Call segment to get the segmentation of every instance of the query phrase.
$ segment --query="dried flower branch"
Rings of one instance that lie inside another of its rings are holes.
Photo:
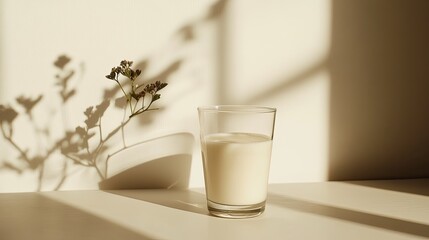
[[[169,84],[158,81],[148,84],[143,87],[143,85],[139,86],[136,82],[137,77],[141,74],[141,70],[138,69],[134,70],[131,67],[133,63],[132,61],[122,60],[119,66],[113,67],[109,75],[105,77],[116,82],[120,88],[123,94],[126,99],[130,112],[129,118],[140,114],[146,111],[155,109],[150,109],[152,103],[160,99],[161,95],[157,92],[159,91],[167,86]],[[120,75],[126,77],[131,86],[128,92],[125,91],[124,86],[119,80]]]
[[[64,157],[64,166],[60,173],[60,178],[55,189],[59,189],[67,177],[69,162],[79,166],[95,169],[101,179],[107,179],[108,160],[116,154],[129,148],[125,145],[124,127],[130,122],[132,117],[147,111],[156,109],[151,107],[154,102],[160,99],[159,91],[168,85],[159,80],[143,85],[138,85],[137,80],[142,70],[133,70],[131,61],[121,61],[119,66],[113,68],[107,78],[115,81],[118,85],[115,89],[105,90],[112,95],[121,90],[124,96],[115,100],[115,105],[124,109],[124,118],[122,122],[108,133],[102,134],[102,120],[103,116],[110,105],[110,97],[106,97],[100,104],[88,107],[83,113],[86,117],[83,124],[74,128],[74,130],[66,130],[68,125],[66,121],[67,117],[65,110],[66,105],[76,92],[75,86],[69,87],[75,76],[75,69],[67,67],[71,59],[65,55],[61,55],[54,63],[54,66],[60,70],[55,76],[56,80],[56,85],[60,87],[59,96],[62,101],[62,114],[64,125],[64,136],[58,139],[51,139],[49,132],[40,137],[45,137],[50,146],[39,146],[40,151],[33,153],[32,149],[25,148],[14,139],[14,121],[22,115],[11,106],[0,104],[0,134],[15,151],[19,154],[18,159],[24,164],[16,165],[6,162],[0,164],[0,169],[8,169],[21,173],[26,170],[38,171],[38,182],[37,191],[41,191],[44,178],[44,165],[46,160],[50,158],[53,153],[58,152]],[[29,118],[36,135],[43,131],[36,126],[33,116],[33,110],[43,99],[42,94],[33,98],[22,96],[16,97],[16,102]],[[122,135],[123,147],[109,154],[109,141],[120,132]],[[174,63],[172,71],[169,66],[162,74],[166,79],[165,71],[170,72],[177,69],[178,64]],[[130,116],[126,119],[127,109],[130,108]],[[103,161],[100,157],[107,154],[107,158]]]

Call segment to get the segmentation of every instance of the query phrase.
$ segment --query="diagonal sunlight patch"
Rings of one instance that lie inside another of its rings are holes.
[[[210,217],[205,214],[195,214],[195,212],[186,211],[177,207],[167,207],[161,204],[154,203],[136,198],[116,194],[103,191],[57,191],[53,192],[45,192],[37,193],[51,200],[64,204],[113,223],[134,232],[147,236],[151,236],[152,239],[167,239],[172,237],[175,233],[181,232],[189,226],[196,226],[205,221],[209,221]],[[189,206],[179,205],[183,208],[189,209]],[[205,229],[199,229],[196,234]],[[203,211],[204,209],[197,211]]]
[[[115,223],[109,220],[68,204],[37,193],[14,193],[10,194],[0,194],[0,210],[1,214],[0,221],[0,233],[2,239],[42,239],[46,240],[69,239],[118,239],[137,240],[154,239],[145,233],[135,231]]]
[[[400,221],[409,222],[429,226],[429,197],[415,194],[380,189],[358,185],[358,183],[336,182],[324,182],[320,183],[279,184],[270,185],[270,194],[274,197],[275,203],[283,198],[287,199],[289,198],[320,205],[343,209],[347,209],[351,211],[360,212],[393,219]]]
[[[314,201],[309,201],[296,198],[271,194],[269,200],[270,203],[276,205],[298,211],[336,219],[382,229],[385,230],[414,235],[422,237],[429,237],[429,225],[411,221],[369,213],[364,211],[359,211],[351,209],[318,203]]]

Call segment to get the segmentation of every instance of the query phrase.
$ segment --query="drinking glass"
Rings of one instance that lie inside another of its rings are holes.
[[[207,203],[209,212],[215,216],[229,218],[245,218],[258,216],[264,211],[265,207],[273,138],[276,110],[275,108],[258,106],[238,105],[220,105],[216,106],[206,106],[198,108],[200,125],[200,135]]]

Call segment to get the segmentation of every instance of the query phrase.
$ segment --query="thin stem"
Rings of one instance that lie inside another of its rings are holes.
[[[108,163],[110,159],[110,158],[123,151],[129,148],[137,145],[141,143],[136,143],[134,144],[133,144],[129,146],[125,146],[122,148],[116,151],[111,154],[109,154],[106,160],[105,173],[106,179],[107,177],[108,167]]]
[[[97,172],[101,179],[106,179],[106,178],[102,173],[100,169],[98,167],[95,161],[93,165],[94,167],[97,171]]]
[[[125,136],[124,125],[122,125],[121,130],[122,142],[124,147],[126,147]],[[126,114],[126,108],[124,108],[124,112],[122,122],[123,123],[125,122]]]
[[[132,113],[134,113],[135,109],[137,108],[138,100],[136,100],[134,106],[134,107],[131,112]]]
[[[127,96],[127,100],[129,104],[131,114],[133,112],[131,98]]]
[[[90,159],[91,159],[91,164],[89,165],[92,165],[97,171],[97,172],[101,179],[105,179],[103,175],[97,165],[97,159],[95,155],[92,159],[91,156],[92,155],[89,149],[89,145],[87,142],[86,146],[86,150]],[[98,144],[101,145],[101,143]],[[97,147],[96,151],[98,149]]]
[[[128,148],[129,147],[124,147],[120,149],[111,154],[110,153],[106,159],[105,168],[105,175],[107,179],[108,173],[108,171],[109,161],[111,157]]]
[[[159,110],[159,108],[154,108],[150,109],[145,109],[141,111],[139,111],[134,114],[129,117],[131,117],[141,114],[145,112],[157,110]]]
[[[114,81],[118,84],[124,95],[125,96],[127,97],[128,100],[128,98],[126,93],[119,81],[117,77]]]
[[[153,94],[151,97],[151,100],[148,106],[145,108],[144,109],[148,110],[154,101],[153,100]]]
[[[125,145],[124,128],[130,121],[130,119],[126,119],[128,120],[124,121],[117,127],[109,133],[105,139],[102,139],[98,145],[95,150],[93,165],[97,170],[100,176],[102,176],[102,179],[105,179],[107,176],[107,167],[106,168],[104,177],[103,175],[102,175],[100,170],[96,164],[96,160],[104,144],[120,130],[122,131],[122,136],[124,147],[126,147]],[[124,114],[125,115],[126,113],[126,108]],[[107,166],[107,159],[106,161],[106,166]],[[108,159],[110,157],[106,158]]]
[[[67,178],[67,174],[68,162],[66,159],[64,162],[64,166],[62,172],[62,176],[59,182],[55,188],[54,187],[54,191],[55,191],[59,190],[63,183],[64,183],[66,178]]]
[[[108,175],[108,163],[111,156],[111,155],[108,154],[108,155],[105,162],[105,176],[107,179]]]
[[[118,77],[115,77],[117,78],[113,80],[117,83],[125,97],[126,97],[127,101],[128,102],[130,107],[130,112],[132,109],[132,105],[131,100],[128,94],[126,93],[118,79]]]
[[[91,153],[89,149],[89,143],[87,139],[85,145],[87,146],[85,146],[88,156],[91,156]],[[89,129],[87,128],[86,127],[86,132],[89,133]]]
[[[42,137],[39,129],[34,120],[34,118],[31,113],[32,112],[28,112],[27,115],[28,116],[30,121],[32,125],[34,134],[37,140],[37,145],[39,150],[43,149],[42,144]]]
[[[68,121],[66,109],[67,107],[66,103],[62,103],[63,107],[60,107],[61,111],[61,115],[63,127],[63,130],[66,130],[68,126]]]
[[[13,141],[12,136],[12,130],[10,125],[10,136],[7,136],[3,126],[3,124],[1,124],[1,130],[4,138],[20,153],[23,160],[24,160],[28,163],[30,163],[30,159],[28,157],[26,152],[22,149]]]
[[[41,162],[39,168],[40,168],[39,172],[38,181],[39,179],[38,184],[37,191],[41,191],[42,190],[42,186],[44,173],[44,162]]]
[[[117,131],[118,131],[123,127],[129,123],[130,119],[129,117],[126,121],[121,123],[120,126],[117,127],[108,134],[108,136],[102,141],[105,142],[115,135]]]
[[[134,113],[129,116],[129,118],[133,117],[134,116],[142,113],[148,111],[154,110],[158,110],[158,108],[152,109],[150,109],[150,107],[154,101],[153,100],[153,96],[149,104],[146,108],[143,107]]]
[[[44,159],[46,159],[56,150],[61,146],[59,144],[55,144],[52,148],[51,146],[51,149],[47,151],[46,155],[45,155]]]
[[[101,123],[102,118],[100,117],[98,126],[99,132],[99,141],[102,142],[102,126],[101,128],[102,121]]]
[[[63,154],[65,157],[71,160],[76,164],[81,165],[86,167],[90,167],[92,166],[91,164],[87,164],[83,163],[80,159],[75,158],[67,154]]]
[[[121,127],[121,134],[123,146],[122,150],[123,149],[127,148],[125,140],[125,132],[124,130],[125,124],[129,122],[130,120],[130,118],[129,117],[127,121],[125,121],[126,115],[126,108],[124,108],[124,112]],[[108,169],[108,164],[110,157],[116,154],[117,152],[112,153],[114,154],[109,154],[107,157],[105,164],[105,175],[107,179]]]

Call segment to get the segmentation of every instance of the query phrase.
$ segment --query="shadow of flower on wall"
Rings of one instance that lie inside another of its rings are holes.
[[[150,105],[162,96],[157,92],[168,84],[160,82],[167,79],[171,74],[179,69],[181,61],[179,59],[150,81],[145,84],[139,84],[134,83],[140,70],[133,71],[130,67],[133,62],[129,62],[126,68],[118,69],[114,79],[119,85],[105,91],[104,99],[99,105],[87,107],[83,113],[86,117],[83,125],[76,126],[73,130],[65,130],[62,137],[58,139],[52,139],[49,128],[42,129],[36,126],[33,110],[43,99],[43,95],[39,95],[35,98],[20,96],[15,99],[17,107],[21,107],[24,111],[20,111],[9,105],[0,105],[0,121],[1,133],[6,142],[19,154],[18,161],[4,161],[0,166],[0,170],[11,170],[19,174],[27,170],[36,171],[38,175],[37,191],[42,190],[45,171],[45,163],[55,153],[60,153],[65,160],[62,170],[56,174],[58,178],[58,182],[53,190],[59,190],[67,177],[69,163],[83,167],[95,169],[100,179],[107,179],[107,163],[109,158],[128,148],[125,144],[113,153],[107,155],[107,159],[101,160],[100,156],[105,156],[109,150],[108,141],[116,135],[121,133],[125,143],[123,129],[130,122],[131,117],[153,109]],[[58,94],[61,101],[61,111],[77,92],[76,87],[70,87],[70,81],[75,75],[76,70],[66,68],[71,59],[67,56],[62,54],[53,64],[59,71],[55,78],[55,85],[59,87]],[[21,117],[27,117],[36,135],[41,139],[48,139],[52,144],[48,147],[39,151],[31,151],[18,142],[14,137],[14,130],[20,128],[15,121]],[[102,119],[105,113],[111,105],[112,100],[120,88],[125,96],[115,99],[115,106],[124,109],[125,114],[129,106],[132,114],[107,134],[103,134],[102,125]],[[125,92],[117,77],[122,74],[131,77],[130,73],[135,73],[132,77],[130,92]],[[62,118],[67,118],[64,113]]]
[[[153,123],[157,114],[146,111],[150,109],[150,102],[159,99],[160,95],[153,90],[162,86],[160,84],[168,83],[172,75],[180,69],[184,63],[185,56],[176,57],[154,75],[147,76],[146,72],[152,62],[151,58],[144,59],[135,63],[135,74],[142,76],[134,81],[125,81],[116,78],[119,72],[112,71],[108,78],[122,84],[113,84],[108,88],[103,90],[103,100],[97,105],[83,108],[84,121],[80,124],[71,129],[65,109],[78,94],[77,82],[82,78],[84,69],[82,63],[79,67],[71,68],[72,59],[66,55],[61,55],[52,63],[57,72],[54,77],[58,100],[61,104],[59,108],[45,113],[48,116],[59,113],[60,119],[47,117],[44,127],[36,125],[38,119],[35,112],[41,102],[48,101],[47,97],[42,95],[17,97],[15,103],[5,104],[0,104],[0,124],[2,137],[13,151],[18,154],[17,158],[0,161],[0,171],[4,170],[22,174],[28,171],[38,174],[37,190],[57,190],[62,188],[73,169],[90,169],[97,174],[101,187],[119,186],[124,189],[134,185],[124,184],[124,179],[136,178],[135,170],[154,169],[165,168],[167,160],[172,163],[166,174],[172,174],[174,169],[182,172],[176,176],[182,180],[175,183],[173,177],[167,176],[160,185],[169,187],[174,186],[186,187],[189,175],[192,150],[189,145],[193,145],[193,137],[186,133],[178,133],[179,135],[165,136],[161,139],[174,139],[181,137],[180,141],[189,144],[166,156],[157,156],[152,159],[147,159],[143,162],[114,175],[108,172],[108,163],[122,157],[125,150],[137,149],[136,144],[127,146],[125,140],[124,127],[129,124],[131,118],[127,117],[127,109],[134,109],[134,113],[139,114],[145,111],[145,116],[132,120],[143,126]],[[193,20],[184,25],[173,34],[173,38],[166,48],[173,46],[175,50],[180,50],[199,37],[199,29],[209,22],[217,21],[222,16],[227,0],[220,0],[210,7],[205,16]],[[39,141],[47,144],[41,144],[37,143],[32,146],[26,146],[20,142],[14,131],[18,131],[21,122],[16,119],[24,120],[33,131]],[[122,122],[107,132],[103,132],[102,120],[108,110],[123,109],[124,115]],[[64,130],[60,132],[61,136],[55,136],[52,125],[55,120],[62,121]],[[117,137],[122,138],[122,146],[118,149],[113,149],[111,141]],[[58,167],[52,172],[47,166],[48,162],[57,162]],[[149,96],[149,103],[142,108],[136,106],[141,103]],[[134,90],[122,96],[117,96],[124,92],[124,88]],[[48,175],[51,180],[48,185],[46,180]],[[159,139],[153,139],[152,143],[159,142]],[[154,178],[154,173],[146,178]],[[160,108],[158,112],[162,111],[166,108]],[[126,75],[131,73],[122,72]],[[146,95],[142,92],[151,93]]]

